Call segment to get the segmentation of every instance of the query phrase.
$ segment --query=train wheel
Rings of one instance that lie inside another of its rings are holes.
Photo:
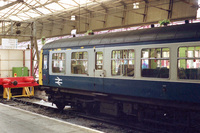
[[[60,102],[55,102],[56,106],[58,109],[59,110],[63,110],[65,106],[65,104]]]

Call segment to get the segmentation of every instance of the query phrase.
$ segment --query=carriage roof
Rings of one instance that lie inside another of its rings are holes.
[[[109,33],[97,35],[91,35],[79,37],[61,39],[48,43],[43,46],[43,49],[62,48],[70,47],[74,47],[81,46],[79,47],[85,46],[106,45],[112,44],[129,43],[147,42],[166,41],[171,41],[175,40],[179,41],[190,40],[200,40],[200,23],[194,23],[190,24],[186,24],[173,26],[163,27],[158,27],[146,29],[137,30],[120,32],[113,33]]]

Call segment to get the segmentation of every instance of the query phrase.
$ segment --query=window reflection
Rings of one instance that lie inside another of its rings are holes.
[[[130,76],[134,76],[134,50],[114,50],[113,52],[112,50],[111,69],[111,74],[114,75]]]
[[[88,53],[86,52],[73,52],[71,58],[71,73],[74,74],[87,74],[88,70]]]
[[[65,73],[65,53],[53,53],[52,56],[52,72],[55,73]]]
[[[200,79],[200,46],[195,46],[197,47],[180,47],[178,50],[178,78],[181,79]]]
[[[141,66],[142,70],[141,73],[143,77],[149,77],[164,78],[168,78],[169,76],[169,69],[170,65],[169,58],[169,48],[151,48],[147,49],[142,49],[141,62],[142,63]]]
[[[95,59],[95,69],[98,70],[102,70],[103,68],[103,52],[96,52]]]

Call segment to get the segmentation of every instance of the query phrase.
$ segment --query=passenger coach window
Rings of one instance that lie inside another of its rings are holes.
[[[43,69],[47,69],[47,55],[44,55],[43,58]]]
[[[95,69],[98,70],[102,70],[103,68],[103,52],[96,52],[95,59]]]
[[[169,58],[169,48],[152,48],[148,49],[142,49],[141,62],[142,71],[141,73],[142,77],[149,77],[164,78],[168,78],[169,76],[169,65],[170,67]]]
[[[114,50],[113,52],[112,50],[111,65],[111,74],[114,75],[130,76],[134,76],[134,50]]]
[[[71,73],[74,74],[87,74],[88,68],[88,53],[86,52],[73,52],[71,58]]]
[[[178,50],[178,78],[181,79],[198,79],[199,81],[200,77],[200,46],[195,46],[197,47],[180,47]]]
[[[55,73],[65,73],[65,53],[53,53],[52,56],[52,72]]]

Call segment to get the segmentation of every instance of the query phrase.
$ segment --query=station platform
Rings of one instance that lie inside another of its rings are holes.
[[[103,132],[92,129],[85,127],[66,122],[52,118],[37,114],[27,111],[10,106],[6,105],[0,103],[0,125],[1,133],[103,133]]]

